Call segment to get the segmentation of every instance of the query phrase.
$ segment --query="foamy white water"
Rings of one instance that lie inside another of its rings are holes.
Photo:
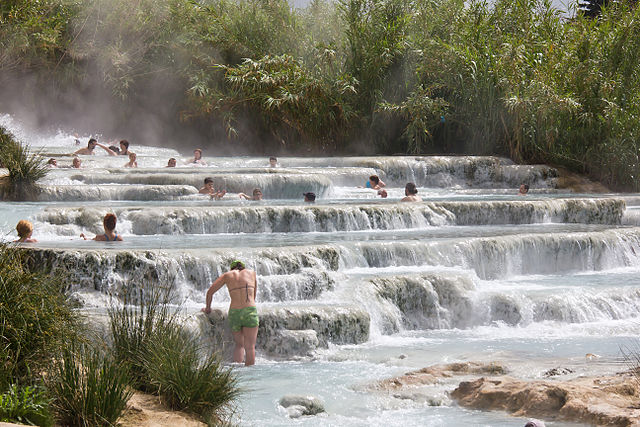
[[[35,224],[34,257],[70,274],[69,288],[89,309],[98,310],[124,287],[146,283],[172,287],[191,328],[204,330],[207,342],[216,345],[215,328],[197,312],[204,302],[204,291],[233,258],[241,258],[259,273],[259,308],[264,321],[259,335],[257,367],[238,370],[241,385],[248,390],[237,413],[241,425],[371,425],[514,426],[527,422],[504,414],[461,409],[447,396],[461,378],[437,384],[425,401],[414,401],[366,391],[371,382],[434,364],[466,360],[505,363],[516,377],[539,378],[549,367],[568,366],[580,374],[610,373],[622,369],[620,348],[635,338],[640,320],[640,246],[639,195],[599,195],[571,194],[555,188],[555,170],[542,166],[519,166],[506,159],[487,157],[384,157],[280,158],[278,168],[269,168],[267,157],[218,158],[205,155],[206,168],[186,165],[191,153],[159,147],[141,147],[132,142],[131,150],[138,154],[139,169],[124,169],[125,157],[110,157],[97,147],[95,156],[82,156],[83,169],[56,168],[43,180],[40,200],[29,203],[0,202],[0,231],[6,240],[14,240],[17,220],[27,218]],[[9,115],[0,115],[0,122],[43,156],[56,158],[59,165],[68,166],[77,147],[72,132],[33,133]],[[276,403],[282,395],[293,393],[316,395],[325,402],[327,414],[292,421]],[[80,240],[79,233],[100,233],[104,213],[116,212],[121,244]],[[230,192],[220,201],[196,193],[205,177],[212,177],[216,187]],[[406,181],[415,181],[425,202],[412,204],[400,203]],[[386,181],[389,198],[382,199],[364,185],[372,173]],[[250,193],[260,187],[266,199],[259,202],[239,200],[238,192]],[[214,296],[214,307],[226,310],[229,296],[221,292]],[[523,198],[515,195],[520,182],[531,183],[531,194]],[[304,204],[302,192],[316,192],[316,204]],[[311,337],[315,344],[301,351],[300,336]],[[178,168],[165,168],[169,156],[178,159]],[[586,361],[587,352],[601,356],[595,361]],[[79,135],[83,147],[91,135]]]

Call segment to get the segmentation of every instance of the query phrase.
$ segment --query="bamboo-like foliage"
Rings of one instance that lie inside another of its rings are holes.
[[[177,121],[191,121],[205,132],[225,127],[231,144],[251,143],[250,138],[258,138],[265,153],[279,146],[294,151],[348,152],[351,141],[362,142],[369,152],[451,152],[507,155],[517,161],[554,163],[589,174],[619,189],[639,189],[638,137],[640,118],[640,46],[638,10],[633,0],[610,2],[595,20],[578,13],[573,19],[556,12],[549,0],[497,0],[493,2],[454,0],[313,0],[306,9],[292,9],[286,0],[147,0],[132,2],[125,0],[49,0],[38,2],[11,0],[0,9],[0,82],[6,74],[2,70],[27,69],[61,87],[108,88],[117,104],[115,110],[125,118],[136,108],[138,99],[163,82],[180,89],[184,97],[171,103]]]
[[[27,200],[35,198],[38,192],[37,181],[43,178],[47,175],[48,170],[44,161],[41,157],[35,154],[30,154],[28,148],[16,140],[10,132],[0,126],[0,163],[8,170],[8,174],[0,179],[0,191],[3,199],[16,200]]]

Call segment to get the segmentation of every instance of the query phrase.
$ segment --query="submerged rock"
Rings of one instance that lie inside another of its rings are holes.
[[[566,368],[558,367],[557,368],[553,368],[548,370],[541,375],[546,378],[557,376],[566,375],[576,372],[570,368]]]
[[[326,411],[323,404],[316,396],[287,395],[280,398],[279,405],[285,408],[290,418],[298,418],[304,415],[315,415]]]
[[[474,381],[463,382],[450,394],[460,405],[476,409],[495,410],[505,410],[517,416],[528,416],[552,420],[557,419],[599,425],[627,426],[640,424],[640,409],[636,409],[639,395],[636,380],[630,375],[618,375],[613,377],[583,378],[567,381],[526,381],[503,376],[496,378],[481,378]]]

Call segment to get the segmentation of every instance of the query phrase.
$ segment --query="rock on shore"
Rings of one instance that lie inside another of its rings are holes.
[[[600,425],[625,426],[640,426],[640,413],[638,384],[635,378],[627,374],[620,374],[615,376],[592,378],[581,378],[565,381],[526,381],[504,376],[489,378],[484,377],[473,381],[463,382],[450,394],[460,405],[476,409],[493,410],[505,410],[517,416],[527,416],[550,420],[558,419]]]

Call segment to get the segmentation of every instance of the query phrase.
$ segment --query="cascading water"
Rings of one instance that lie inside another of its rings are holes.
[[[238,414],[241,425],[520,425],[507,415],[458,409],[446,396],[457,382],[436,384],[428,404],[364,391],[366,384],[416,368],[457,360],[502,361],[518,376],[537,379],[548,367],[570,362],[581,373],[609,372],[617,367],[619,345],[636,335],[640,311],[640,217],[637,213],[640,198],[629,195],[579,195],[556,189],[556,170],[543,166],[518,166],[505,159],[490,157],[407,157],[281,158],[279,168],[268,168],[268,158],[206,158],[207,168],[192,167],[175,150],[133,146],[140,168],[133,170],[121,168],[126,160],[103,155],[83,156],[84,169],[55,169],[46,177],[38,203],[0,203],[0,227],[7,240],[15,238],[13,228],[20,218],[32,220],[39,243],[33,246],[34,260],[70,276],[69,291],[89,308],[98,309],[113,295],[147,284],[172,287],[189,326],[201,330],[211,345],[219,349],[228,339],[224,321],[228,297],[224,291],[214,295],[215,314],[209,322],[200,312],[206,287],[236,258],[244,259],[258,273],[260,321],[257,367],[239,371],[241,385],[249,389]],[[7,116],[0,116],[0,123],[9,127],[43,154],[66,166],[75,147],[72,138],[61,131],[53,137],[32,135]],[[328,412],[318,418],[290,421],[275,403],[283,394],[313,394],[323,399]],[[100,233],[104,213],[115,212],[124,242],[108,243],[79,240],[79,233]],[[213,177],[215,187],[229,192],[222,200],[212,200],[196,192],[205,177]],[[406,180],[417,182],[424,203],[399,203]],[[378,174],[388,185],[389,198],[380,200],[375,191],[363,187],[371,174]],[[259,202],[239,200],[238,192],[250,193],[260,187],[266,199]],[[515,196],[520,182],[528,182],[533,189],[527,197]],[[314,204],[304,204],[301,193],[311,190],[319,196]],[[596,366],[583,363],[586,352],[602,356]],[[170,156],[178,159],[178,168],[163,168]]]

